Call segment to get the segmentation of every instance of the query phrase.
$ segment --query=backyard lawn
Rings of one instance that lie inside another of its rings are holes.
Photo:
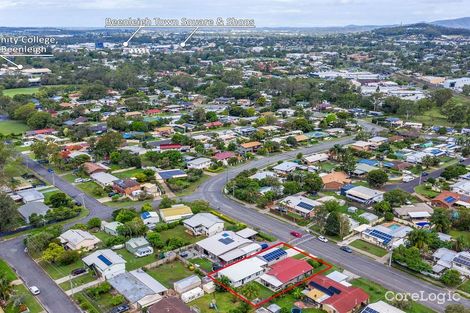
[[[470,244],[470,232],[464,231],[455,230],[451,230],[449,234],[455,239],[461,236],[463,237],[465,242],[468,244]]]
[[[351,246],[369,253],[379,257],[383,257],[387,254],[386,250],[380,247],[378,247],[372,244],[362,240],[359,239],[354,241],[349,245]]]
[[[3,260],[0,259],[0,275],[4,274],[6,278],[8,281],[12,281],[17,279],[17,277],[15,273],[11,267]]]
[[[116,253],[126,260],[126,269],[127,271],[131,271],[137,269],[154,262],[157,261],[156,255],[154,254],[149,255],[144,257],[137,257],[125,249],[119,249],[121,250],[116,250]]]
[[[0,134],[6,135],[11,134],[20,134],[28,130],[29,128],[26,124],[22,123],[23,122],[8,120],[4,120],[6,121],[0,121]]]
[[[23,297],[23,301],[25,305],[29,308],[29,312],[34,313],[38,313],[43,311],[42,307],[35,298],[28,290],[24,285],[18,285],[13,287],[14,293]],[[14,307],[10,305],[5,308],[5,313],[16,313],[20,312],[18,307]]]
[[[190,259],[189,261],[200,266],[201,269],[207,272],[211,272],[212,270],[212,262],[207,259],[203,258],[193,258],[195,259]]]
[[[186,228],[182,225],[179,225],[174,228],[159,232],[159,234],[163,242],[171,238],[178,238],[190,243],[193,243],[198,241],[202,239],[202,237],[200,236],[193,236],[189,234],[186,232]]]
[[[173,288],[173,283],[189,276],[194,275],[194,272],[188,269],[183,263],[176,261],[164,264],[158,267],[147,270],[147,273],[168,288]]]
[[[126,171],[115,173],[111,174],[121,179],[125,179],[135,177],[136,174],[141,173],[144,171],[141,169],[134,169]]]
[[[237,307],[241,301],[237,299],[235,303],[231,300],[235,297],[228,292],[213,292],[215,293],[203,295],[204,296],[189,303],[190,307],[197,307],[200,311],[200,313],[212,313],[216,312],[215,310],[210,308],[209,305],[215,301],[219,312],[228,312],[233,309]]]

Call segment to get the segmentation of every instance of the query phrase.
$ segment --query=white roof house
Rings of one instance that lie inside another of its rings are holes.
[[[155,228],[156,224],[160,222],[160,218],[157,212],[153,211],[150,211],[146,212],[142,212],[140,215],[141,218],[144,224],[145,225],[150,229],[151,229]]]
[[[210,213],[199,213],[183,221],[184,226],[189,230],[195,235],[200,235],[211,236],[223,231],[224,227],[224,222],[220,219],[214,215]]]
[[[207,256],[215,260],[220,261],[223,263],[229,263],[245,257],[261,250],[261,246],[260,245],[238,235],[231,231],[224,231],[200,241],[196,243],[196,248]]]
[[[459,252],[452,261],[452,269],[456,269],[457,270],[463,275],[470,277],[470,252],[466,251],[462,251],[464,252]]]
[[[163,295],[167,292],[167,288],[144,271],[139,269],[133,271],[120,274],[113,277],[108,280],[109,283],[132,304],[136,304],[140,308],[147,307],[161,300]]]
[[[315,153],[315,154],[304,156],[303,159],[307,164],[312,164],[318,162],[323,162],[328,160],[329,156],[327,153]]]
[[[383,200],[383,196],[384,192],[369,188],[362,186],[357,186],[345,191],[346,197],[357,202],[362,203],[369,204],[375,202],[379,202]]]
[[[451,185],[451,189],[452,191],[463,195],[470,196],[470,181],[468,180],[461,180]]]
[[[15,193],[18,195],[22,198],[22,200],[25,204],[31,202],[43,202],[44,200],[44,195],[40,192],[35,189],[31,188],[32,189],[29,189],[18,191]]]
[[[200,287],[202,283],[201,278],[200,278],[196,275],[192,275],[185,278],[175,282],[174,281],[173,288],[177,293],[181,294],[193,289],[197,287]]]
[[[292,162],[286,161],[288,162],[284,162],[273,167],[273,170],[276,172],[283,174],[287,174],[295,170],[299,165],[298,163]]]
[[[78,229],[70,229],[60,235],[59,238],[62,244],[66,246],[69,250],[91,250],[95,248],[101,241],[100,239],[86,231]]]
[[[103,221],[102,220],[100,229],[106,233],[111,235],[116,236],[118,235],[118,231],[117,230],[119,226],[124,225],[120,222],[116,221],[110,222]]]
[[[264,171],[256,173],[248,178],[253,179],[261,180],[264,179],[268,177],[271,177],[276,178],[277,176],[277,174],[271,171]]]
[[[313,212],[315,207],[323,205],[322,203],[303,196],[296,195],[292,195],[282,199],[279,203],[281,207],[287,208],[287,210],[298,214],[302,216],[310,216]]]
[[[107,279],[109,279],[125,272],[125,267],[126,261],[115,252],[109,249],[104,249],[102,250],[98,250],[87,256],[82,259],[84,263],[88,266],[93,268],[97,273]]]
[[[187,165],[188,169],[203,169],[207,168],[211,165],[212,161],[210,159],[206,158],[197,158],[193,160],[187,162]]]
[[[258,278],[260,276],[266,271],[267,266],[267,262],[257,257],[252,257],[225,268],[221,270],[217,273],[218,277],[226,276],[230,280],[233,287],[238,287],[247,283],[248,282]]]
[[[108,173],[104,172],[98,172],[90,175],[90,176],[95,182],[104,187],[108,186],[112,186],[114,181],[116,181],[120,179]]]
[[[434,210],[433,209],[432,207],[425,203],[414,203],[416,204],[404,205],[393,209],[395,214],[400,218],[413,218],[413,216],[416,216],[416,213],[427,213],[428,216],[432,214]]]
[[[125,243],[126,249],[133,254],[138,257],[141,257],[152,254],[154,250],[153,249],[148,241],[143,237],[135,237],[137,238],[132,238]]]
[[[18,208],[18,212],[22,215],[23,219],[28,223],[30,222],[29,219],[32,214],[35,214],[39,216],[44,216],[50,208],[42,202],[28,202]]]
[[[365,307],[362,313],[374,312],[379,313],[405,313],[405,311],[403,311],[383,301],[377,301],[379,302],[372,303]]]

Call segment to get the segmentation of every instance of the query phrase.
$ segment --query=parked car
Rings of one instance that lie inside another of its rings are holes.
[[[83,178],[78,178],[73,181],[76,183],[82,183],[83,182]]]
[[[423,176],[427,176],[430,174],[427,172],[422,172],[421,176],[422,175]]]
[[[110,313],[121,313],[129,311],[130,307],[128,305],[124,304],[125,305],[120,305],[111,309]]]
[[[291,231],[290,234],[295,237],[297,238],[301,238],[303,235],[300,233],[296,231]]]
[[[71,271],[71,275],[76,276],[87,272],[87,269],[83,268],[79,268],[75,269]]]
[[[328,239],[323,236],[319,236],[317,237],[318,239],[319,240],[326,243],[327,241],[328,243]]]
[[[347,253],[351,253],[354,251],[348,246],[341,246],[340,248],[341,250],[347,252]]]
[[[30,292],[34,295],[36,295],[40,294],[40,291],[38,287],[36,286],[32,286],[30,287],[29,288]]]

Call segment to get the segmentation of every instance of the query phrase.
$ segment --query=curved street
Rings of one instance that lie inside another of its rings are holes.
[[[256,159],[238,167],[230,169],[207,180],[192,194],[182,198],[189,201],[199,199],[207,201],[215,208],[219,209],[223,213],[249,225],[271,234],[283,241],[288,241],[293,239],[290,233],[294,229],[305,234],[303,238],[295,240],[295,245],[318,257],[326,260],[363,277],[370,279],[391,290],[410,293],[422,291],[426,294],[434,293],[438,294],[447,292],[447,290],[428,283],[396,269],[387,266],[365,256],[356,253],[350,254],[343,252],[334,244],[320,242],[301,228],[292,225],[244,205],[225,196],[223,190],[225,183],[244,170],[254,168],[261,168],[276,162],[294,158],[298,153],[309,154],[327,150],[336,144],[345,145],[352,143],[353,138],[344,138],[336,141],[325,142],[309,147]],[[17,272],[28,285],[37,285],[42,291],[38,297],[49,313],[81,312],[70,299],[45,273],[35,262],[24,253],[23,235],[12,239],[0,242],[0,257],[6,260]],[[114,209],[98,202],[55,174],[49,172],[44,166],[23,155],[26,165],[33,171],[51,184],[54,179],[55,186],[73,198],[85,205],[91,213],[85,218],[64,226],[67,227],[78,222],[85,222],[93,217],[108,219]],[[423,304],[439,312],[443,312],[446,304],[423,301]],[[361,125],[374,134],[383,128],[366,122],[361,122]],[[470,300],[462,299],[460,303],[470,307]]]

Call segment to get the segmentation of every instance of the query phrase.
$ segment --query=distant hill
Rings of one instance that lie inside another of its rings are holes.
[[[389,36],[406,35],[424,35],[430,37],[438,37],[442,35],[459,35],[470,36],[470,29],[452,28],[424,23],[419,23],[417,24],[405,25],[401,26],[389,27],[383,27],[372,31],[375,33],[381,35]]]
[[[446,20],[442,20],[431,22],[430,24],[446,27],[454,28],[469,29],[470,29],[470,17],[464,17],[462,18],[452,19]]]

